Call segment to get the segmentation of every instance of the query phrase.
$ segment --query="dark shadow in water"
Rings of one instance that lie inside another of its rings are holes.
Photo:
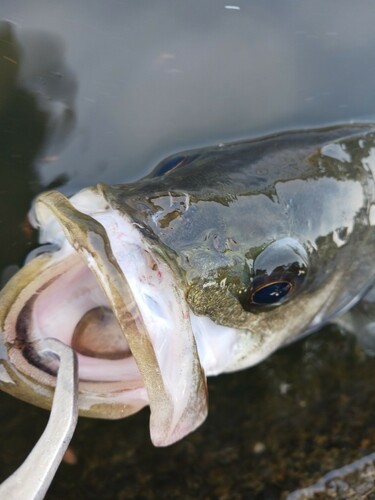
[[[103,499],[240,499],[275,500],[300,487],[310,486],[328,472],[369,454],[375,447],[375,392],[371,382],[375,376],[375,364],[356,345],[354,341],[341,335],[336,328],[331,327],[278,352],[256,367],[229,375],[209,378],[210,409],[207,420],[198,430],[172,446],[158,449],[152,446],[149,435],[147,409],[128,419],[115,421],[80,419],[71,446],[74,453],[69,458],[73,465],[62,463],[47,496],[47,500],[66,498]],[[2,449],[0,456],[0,481],[13,472],[26,456],[39,437],[49,414],[0,392],[0,421]]]
[[[61,78],[55,68],[66,68],[62,59],[61,41],[52,35],[42,34],[29,35],[26,39],[28,45],[25,49],[20,42],[11,23],[2,22],[0,26],[0,202],[0,232],[3,243],[0,247],[0,276],[4,266],[12,266],[21,264],[35,237],[26,217],[33,198],[42,188],[34,166],[36,161],[44,151],[47,142],[54,140],[56,152],[61,141],[67,137],[74,124],[73,104],[76,85],[73,75],[69,74],[69,85],[61,85]],[[43,68],[37,60],[38,51],[44,62]],[[44,51],[31,50],[39,45],[44,47]],[[64,104],[62,96],[69,96]],[[61,178],[56,183],[61,184],[65,179]]]

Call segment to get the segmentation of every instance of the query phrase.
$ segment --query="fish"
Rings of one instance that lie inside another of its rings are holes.
[[[367,310],[371,310],[375,273],[373,258],[375,243],[375,124],[354,124],[281,132],[267,136],[179,152],[162,160],[150,174],[134,183],[111,185],[100,184],[82,190],[69,198],[57,191],[42,192],[35,200],[28,219],[38,229],[40,246],[31,252],[24,266],[6,283],[0,294],[0,388],[18,398],[44,408],[51,408],[58,361],[43,357],[34,349],[34,342],[51,336],[74,348],[79,360],[79,409],[82,416],[111,419],[124,418],[149,405],[150,411],[150,435],[154,446],[166,446],[179,440],[202,424],[207,415],[208,401],[207,377],[252,367],[277,350],[322,327],[325,323],[340,321],[354,311],[346,323],[352,331],[367,323],[359,312],[367,296]]]

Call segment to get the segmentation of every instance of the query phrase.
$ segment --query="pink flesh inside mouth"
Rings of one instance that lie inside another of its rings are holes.
[[[57,277],[47,289],[39,294],[34,303],[33,312],[29,325],[29,331],[33,333],[31,340],[39,338],[47,338],[53,331],[53,337],[72,347],[76,351],[79,361],[79,378],[83,381],[91,381],[110,382],[121,381],[125,382],[127,387],[139,386],[142,382],[141,374],[132,355],[128,344],[112,311],[104,293],[97,283],[96,279],[88,267],[79,264],[73,266],[63,274]]]

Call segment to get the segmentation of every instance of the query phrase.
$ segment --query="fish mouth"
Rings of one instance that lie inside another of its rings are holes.
[[[206,380],[199,359],[191,325],[189,311],[178,277],[156,246],[146,238],[128,215],[109,206],[101,190],[97,187],[83,191],[69,200],[58,192],[43,193],[35,202],[33,223],[39,227],[42,241],[51,243],[58,249],[35,255],[0,293],[0,324],[5,350],[0,375],[4,389],[20,398],[45,407],[50,407],[57,368],[53,361],[42,358],[34,348],[33,341],[53,337],[72,347],[78,355],[80,387],[79,404],[81,414],[104,418],[120,418],[135,412],[147,405],[151,406],[150,431],[152,442],[158,446],[165,446],[178,440],[201,424],[207,413],[207,399]]]

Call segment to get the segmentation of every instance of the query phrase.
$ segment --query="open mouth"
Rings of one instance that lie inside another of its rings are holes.
[[[111,382],[121,382],[125,390],[143,386],[142,378],[127,341],[104,293],[89,268],[73,255],[64,262],[65,271],[58,269],[58,273],[45,284],[38,288],[19,313],[15,327],[17,347],[21,349],[22,355],[30,364],[51,375],[55,375],[57,370],[52,360],[40,357],[33,347],[33,341],[52,336],[73,348],[79,357],[79,377],[83,386],[85,382],[106,382],[108,390]],[[137,329],[135,323],[130,315],[125,327]]]
[[[2,294],[2,326],[11,365],[25,378],[34,382],[34,392],[50,391],[54,384],[54,376],[57,367],[41,358],[33,348],[32,342],[41,338],[54,337],[71,346],[79,356],[80,408],[82,414],[108,418],[124,417],[149,404],[151,410],[150,427],[152,441],[157,445],[167,445],[179,439],[199,425],[205,417],[207,409],[205,378],[199,360],[190,322],[189,311],[183,294],[170,267],[152,247],[129,217],[110,208],[98,191],[89,190],[82,192],[70,201],[58,193],[43,193],[36,204],[36,218],[44,240],[57,245],[58,251],[42,253],[31,260],[5,288]],[[33,397],[23,395],[23,399],[33,402]]]

